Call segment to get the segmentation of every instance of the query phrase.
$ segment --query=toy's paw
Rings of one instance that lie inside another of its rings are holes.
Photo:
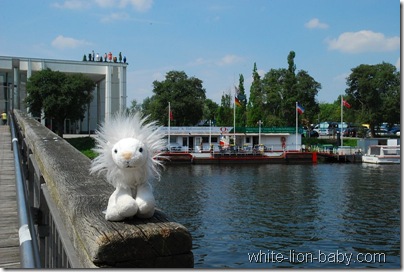
[[[120,221],[125,218],[134,216],[138,212],[138,208],[137,204],[135,200],[131,195],[130,189],[122,188],[117,188],[114,192],[110,197],[108,202],[108,206],[105,215],[106,220],[111,221]]]
[[[121,221],[125,218],[121,216],[120,216],[118,212],[114,212],[110,211],[112,212],[106,212],[105,217],[106,220],[111,221]]]
[[[137,198],[136,201],[136,202],[138,206],[138,211],[137,216],[141,218],[149,218],[153,216],[155,211],[155,205],[154,201],[151,201],[147,202],[142,199]]]
[[[122,201],[117,201],[119,202],[113,204],[109,204],[107,209],[105,213],[105,219],[109,221],[121,221],[125,219],[126,218],[134,216],[137,212],[138,211],[138,207],[135,200],[131,197],[129,198],[131,199],[122,199]]]
[[[119,197],[116,204],[116,207],[119,213],[119,215],[125,218],[134,216],[138,211],[138,206],[135,200],[132,196],[128,195],[123,195]]]

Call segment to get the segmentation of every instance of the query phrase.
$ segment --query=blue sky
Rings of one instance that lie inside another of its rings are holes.
[[[287,68],[287,56],[292,49],[296,53],[295,62],[297,70],[306,70],[322,87],[317,97],[318,102],[333,102],[346,89],[346,79],[352,68],[362,64],[377,64],[384,61],[400,67],[400,2],[396,0],[205,0],[45,0],[38,1],[25,0],[1,0],[2,15],[0,19],[0,55],[39,58],[82,60],[83,55],[93,51],[103,54],[110,51],[116,56],[120,52],[126,56],[129,64],[127,72],[127,103],[134,99],[141,103],[144,98],[152,96],[152,81],[163,81],[167,72],[173,70],[184,71],[189,77],[193,76],[202,80],[207,97],[218,103],[222,95],[238,84],[239,74],[244,74],[247,95],[252,82],[251,75],[255,61],[261,77],[271,69]]]

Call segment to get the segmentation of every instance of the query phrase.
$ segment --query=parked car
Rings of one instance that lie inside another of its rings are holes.
[[[378,136],[384,136],[388,135],[388,131],[385,129],[376,129],[375,131],[375,135]],[[370,129],[367,133],[367,137],[371,137],[371,132]]]
[[[343,134],[344,136],[355,137],[357,136],[358,128],[356,127],[349,127],[344,130],[344,134]]]
[[[389,134],[396,135],[400,136],[398,135],[400,135],[400,128],[399,126],[395,126],[389,130]]]
[[[335,135],[338,135],[336,134],[341,133],[341,128],[335,128]],[[345,135],[347,130],[347,128],[343,128],[342,131],[343,135]]]
[[[309,137],[311,138],[315,138],[319,137],[319,133],[317,131],[313,130],[311,132],[310,130]]]

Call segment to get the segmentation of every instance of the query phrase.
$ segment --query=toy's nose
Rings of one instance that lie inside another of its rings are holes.
[[[131,159],[132,155],[132,152],[124,152],[123,151],[122,156],[125,160],[127,160]]]

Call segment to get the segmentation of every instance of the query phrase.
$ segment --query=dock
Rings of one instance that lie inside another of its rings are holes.
[[[11,147],[11,135],[9,125],[0,125],[0,203],[1,217],[0,228],[0,268],[20,268],[19,238],[18,231],[18,217],[16,192],[14,156]]]
[[[168,152],[163,154],[164,159],[168,164],[177,163],[200,164],[264,164],[301,163],[317,163],[317,157],[315,152],[299,152],[295,151],[289,152],[278,151],[276,152],[224,152],[200,153],[178,152]]]
[[[261,164],[284,164],[315,163],[319,162],[332,163],[362,163],[362,156],[355,148],[347,151],[334,152],[330,150],[315,151],[311,152],[305,151],[294,151],[254,152],[205,152],[201,153],[185,152],[167,152],[163,154],[163,160],[168,164],[176,164],[180,163],[185,164]]]

